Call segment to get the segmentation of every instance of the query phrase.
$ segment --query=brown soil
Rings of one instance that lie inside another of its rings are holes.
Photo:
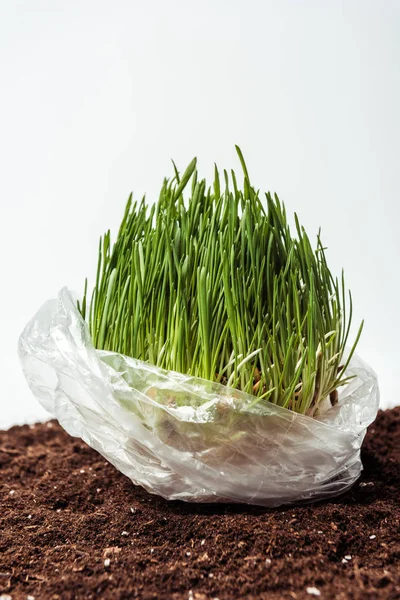
[[[153,599],[218,600],[233,599],[329,599],[400,598],[400,537],[399,533],[400,451],[400,407],[380,414],[366,437],[363,453],[364,471],[361,480],[344,496],[325,503],[271,510],[238,506],[194,505],[164,501],[135,486],[82,441],[70,437],[54,422],[41,425],[17,427],[0,433],[1,506],[0,519],[0,598],[25,599]]]

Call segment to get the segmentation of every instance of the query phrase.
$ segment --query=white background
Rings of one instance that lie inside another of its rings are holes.
[[[343,265],[355,301],[355,321],[367,320],[358,351],[379,374],[383,407],[399,403],[399,283],[400,233],[399,229],[400,85],[400,2],[395,0],[241,1],[227,0],[169,1],[2,0],[0,7],[0,226],[0,307],[1,359],[0,427],[37,420],[46,416],[29,392],[21,373],[16,352],[18,334],[40,305],[65,285],[81,292],[84,276],[95,276],[98,236],[109,227],[116,230],[129,192],[155,198],[164,175],[171,174],[170,157],[182,168],[197,154],[202,174],[211,175],[214,161],[221,167],[238,167],[233,144],[241,145],[254,183],[262,189],[277,191],[290,213],[296,210],[310,235],[321,227],[331,266],[338,275]]]

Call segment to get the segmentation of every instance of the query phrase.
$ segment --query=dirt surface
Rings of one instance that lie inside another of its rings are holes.
[[[54,422],[33,426],[15,427],[0,434],[1,509],[0,514],[0,599],[13,599],[153,599],[218,600],[233,599],[367,599],[400,598],[400,407],[379,414],[375,424],[370,427],[363,450],[364,471],[361,479],[349,493],[333,501],[311,505],[270,510],[237,506],[212,506],[169,503],[138,488],[78,439],[71,438]]]

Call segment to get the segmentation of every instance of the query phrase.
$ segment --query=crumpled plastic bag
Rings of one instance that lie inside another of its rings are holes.
[[[87,325],[79,313],[71,293],[64,287],[56,300],[48,301],[28,324],[20,337],[19,351],[25,376],[32,391],[41,404],[71,435],[80,437],[135,483],[167,499],[197,502],[237,502],[274,507],[284,504],[324,499],[342,493],[356,481],[362,469],[360,449],[367,427],[375,418],[380,403],[376,374],[360,358],[353,356],[346,374],[357,376],[340,390],[338,404],[327,410],[317,419],[295,413],[266,401],[254,402],[253,396],[216,383],[164,370],[147,363],[120,354],[94,349]]]

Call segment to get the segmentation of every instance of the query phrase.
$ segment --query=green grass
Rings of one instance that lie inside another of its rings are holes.
[[[314,248],[295,214],[295,236],[290,231],[284,207],[276,195],[266,194],[262,200],[251,184],[241,150],[237,148],[244,175],[244,184],[240,189],[235,174],[224,171],[222,179],[216,167],[212,188],[198,178],[195,158],[181,177],[174,164],[175,174],[171,180],[164,180],[158,202],[148,207],[144,199],[138,203],[129,197],[116,241],[111,245],[110,230],[100,240],[96,280],[89,305],[86,280],[83,301],[78,307],[83,317],[88,319],[90,331],[95,347],[124,354],[167,369],[219,382],[254,395],[256,401],[264,399],[302,414],[316,415],[320,402],[345,382],[342,355],[348,339],[352,313],[351,295],[346,293],[343,274],[340,281],[331,274],[319,234]],[[348,362],[361,334],[361,324],[350,354]]]

